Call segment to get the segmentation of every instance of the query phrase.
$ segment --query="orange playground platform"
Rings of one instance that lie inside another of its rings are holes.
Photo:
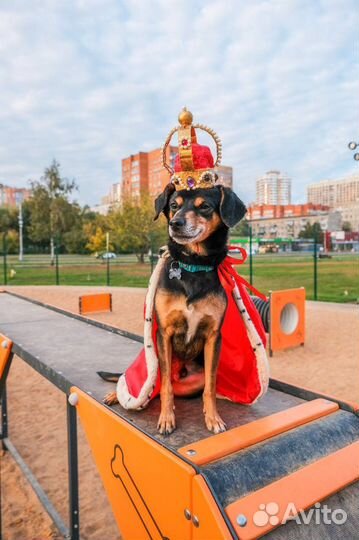
[[[102,404],[102,398],[114,385],[99,378],[95,371],[123,372],[137,355],[142,345],[142,338],[74,314],[8,293],[1,293],[0,298],[0,388],[2,404],[1,438],[4,448],[10,451],[39,495],[47,511],[63,535],[74,540],[80,539],[77,449],[76,419],[78,415],[83,426],[123,540],[143,539],[206,540],[272,538],[276,540],[354,538],[353,532],[359,529],[359,422],[357,406],[273,379],[266,395],[251,407],[243,406],[224,400],[219,401],[219,412],[228,424],[228,431],[217,435],[210,434],[204,427],[201,398],[176,399],[177,429],[167,437],[160,435],[156,430],[160,401],[156,399],[143,411],[126,411],[118,405],[110,408]],[[69,482],[69,524],[64,524],[9,437],[6,412],[6,380],[14,353],[67,395]],[[323,507],[340,510],[332,520],[324,519],[320,512]]]

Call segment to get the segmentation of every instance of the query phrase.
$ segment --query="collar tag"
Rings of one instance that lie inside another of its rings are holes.
[[[176,261],[172,261],[170,266],[169,273],[169,279],[175,279],[173,278],[180,279],[181,279],[181,272],[180,263],[179,263]]]

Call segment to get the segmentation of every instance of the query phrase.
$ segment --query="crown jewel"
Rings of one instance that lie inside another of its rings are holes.
[[[162,157],[164,167],[168,170],[171,175],[171,181],[177,190],[191,190],[201,188],[212,188],[218,177],[213,168],[220,164],[222,155],[222,144],[216,132],[210,128],[202,124],[193,124],[193,114],[184,107],[178,117],[179,125],[171,130],[164,144]],[[216,145],[216,161],[214,162],[210,149],[206,146],[198,144],[195,128],[205,131],[210,134]],[[178,155],[173,169],[166,163],[166,150],[175,132],[178,132]]]

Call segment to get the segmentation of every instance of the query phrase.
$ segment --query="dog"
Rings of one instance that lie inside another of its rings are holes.
[[[177,192],[171,182],[155,200],[155,220],[163,213],[167,220],[169,237],[163,266],[158,280],[154,298],[154,311],[158,325],[157,338],[158,359],[161,376],[161,409],[157,427],[160,434],[167,435],[173,432],[176,426],[174,410],[174,396],[190,396],[203,393],[204,419],[209,432],[218,433],[226,430],[226,425],[218,413],[216,405],[216,376],[221,345],[221,330],[227,307],[227,297],[219,279],[217,269],[227,255],[228,229],[238,223],[246,213],[245,205],[230,188],[218,184],[209,189],[181,190]],[[118,403],[117,392],[110,392],[103,400],[108,406]],[[172,354],[181,363],[172,381]],[[97,372],[106,380],[116,382],[119,378],[103,372]]]
[[[183,190],[176,192],[172,184],[168,184],[161,195],[155,200],[156,220],[162,212],[168,221],[168,256],[160,277],[155,295],[154,307],[158,325],[157,343],[161,380],[161,409],[157,427],[160,434],[170,434],[176,427],[174,408],[174,394],[181,394],[179,381],[171,381],[171,359],[173,354],[179,359],[182,365],[181,370],[184,375],[199,373],[195,366],[199,366],[203,376],[197,376],[193,392],[203,391],[204,420],[208,430],[214,433],[225,431],[226,425],[218,413],[216,405],[216,375],[221,344],[221,329],[227,306],[227,297],[218,277],[217,268],[227,255],[228,229],[238,223],[246,213],[246,206],[230,188],[218,184],[209,189]]]

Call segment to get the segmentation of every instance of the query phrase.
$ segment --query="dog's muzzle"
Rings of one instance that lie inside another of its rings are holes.
[[[179,230],[183,227],[185,226],[186,222],[184,218],[183,218],[178,217],[171,220],[170,220],[169,224],[172,230],[175,231]]]

